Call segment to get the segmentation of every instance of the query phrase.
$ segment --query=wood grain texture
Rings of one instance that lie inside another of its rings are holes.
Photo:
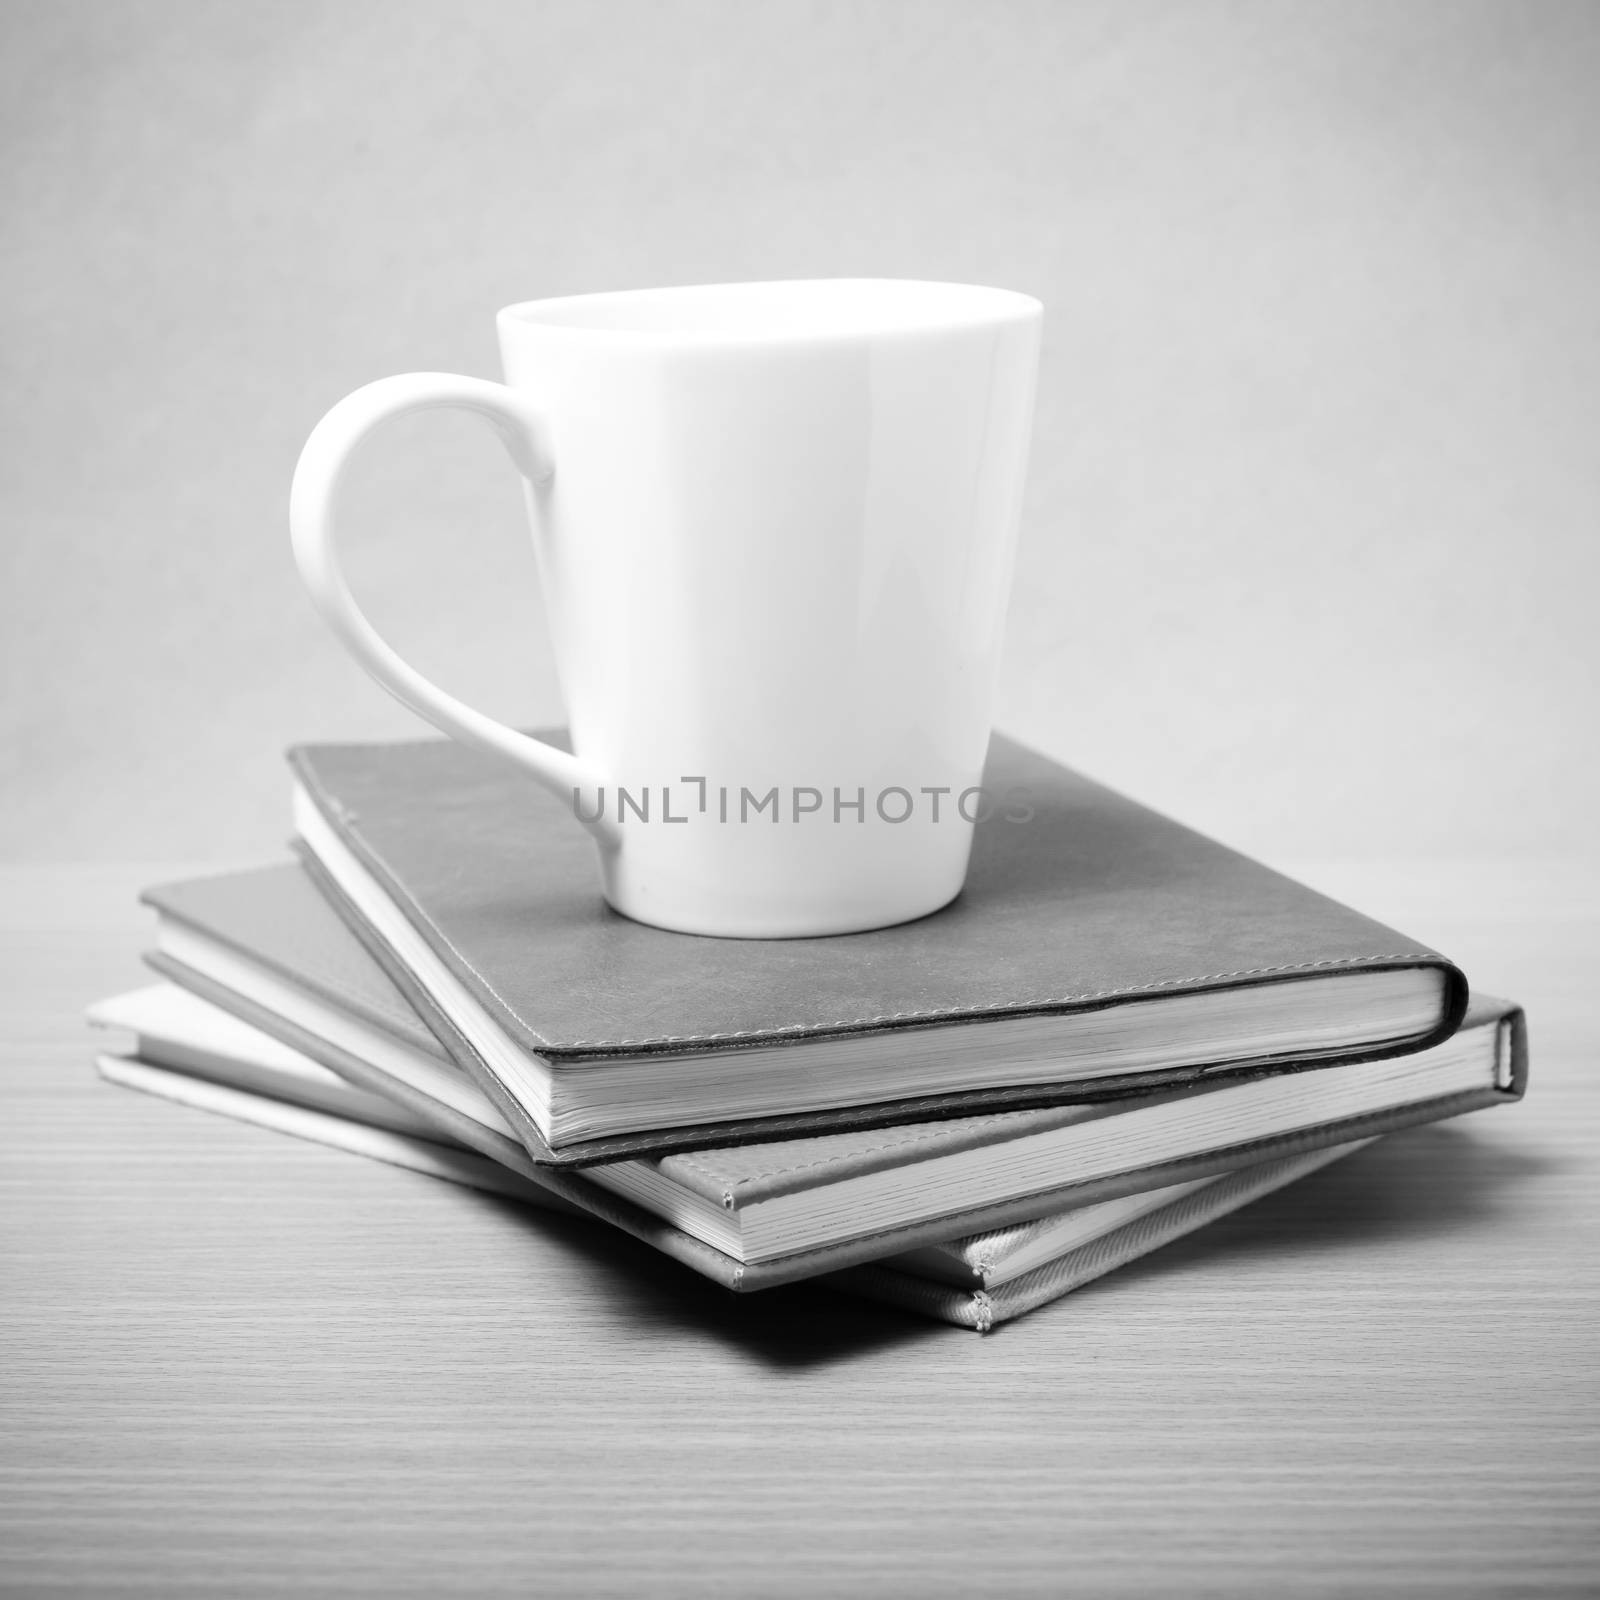
[[[111,1087],[93,1077],[83,1004],[140,978],[134,889],[161,869],[12,869],[0,885],[0,963],[7,1009],[0,1111],[0,1590],[17,1594],[874,1594],[1581,1593],[1600,1579],[1600,884],[1568,867],[1498,863],[1327,867],[1311,877],[1458,957],[1482,987],[1524,1000],[1532,1022],[1533,1086],[1525,1105],[1395,1137],[1016,1324],[983,1338],[802,1288],[738,1301],[621,1237]]]

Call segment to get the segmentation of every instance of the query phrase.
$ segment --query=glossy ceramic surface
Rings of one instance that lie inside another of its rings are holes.
[[[625,915],[679,931],[754,938],[845,932],[903,921],[937,909],[960,892],[976,818],[1011,802],[976,794],[988,737],[1030,430],[1042,308],[1024,295],[964,286],[865,280],[736,285],[581,297],[511,306],[498,316],[506,384],[431,373],[382,380],[345,399],[316,427],[297,467],[291,509],[296,556],[310,592],[336,634],[383,686],[445,732],[513,760],[559,795],[597,839],[605,897]],[[574,756],[536,742],[456,702],[403,663],[368,626],[343,581],[334,548],[332,501],[350,450],[384,418],[438,405],[472,408],[496,426],[525,482],[546,617],[569,713]]]

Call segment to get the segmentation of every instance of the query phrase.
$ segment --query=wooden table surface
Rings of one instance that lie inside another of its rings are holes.
[[[0,1592],[28,1594],[778,1594],[1580,1593],[1600,1584],[1600,885],[1594,872],[1555,864],[1411,864],[1311,868],[1312,879],[1456,955],[1482,987],[1524,1000],[1532,1021],[1533,1085],[1525,1104],[1398,1136],[1024,1320],[982,1337],[804,1288],[736,1300],[627,1240],[384,1166],[110,1087],[93,1075],[84,1003],[141,980],[135,889],[174,868],[15,868],[0,883],[7,1027],[0,1087]]]

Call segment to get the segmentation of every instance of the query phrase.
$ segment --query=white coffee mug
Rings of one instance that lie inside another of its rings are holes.
[[[938,910],[961,891],[975,822],[1002,798],[980,794],[1030,435],[1042,309],[1034,298],[998,289],[883,279],[738,284],[590,295],[513,305],[497,317],[506,383],[427,373],[388,378],[350,394],[315,427],[297,466],[290,503],[295,556],[314,601],[338,637],[380,684],[441,730],[508,760],[557,794],[598,842],[604,896],[617,911],[645,923],[696,934],[763,938],[841,933],[894,924]],[[575,753],[568,754],[479,713],[422,678],[379,637],[353,601],[334,553],[332,502],[352,449],[384,419],[442,405],[477,411],[495,426],[525,481],[537,562]]]

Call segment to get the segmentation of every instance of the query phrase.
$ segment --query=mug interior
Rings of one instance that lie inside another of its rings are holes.
[[[613,292],[527,302],[505,308],[500,317],[530,325],[602,334],[741,339],[832,337],[1011,322],[1040,316],[1040,302],[1013,290],[909,280],[837,279],[745,283]]]

